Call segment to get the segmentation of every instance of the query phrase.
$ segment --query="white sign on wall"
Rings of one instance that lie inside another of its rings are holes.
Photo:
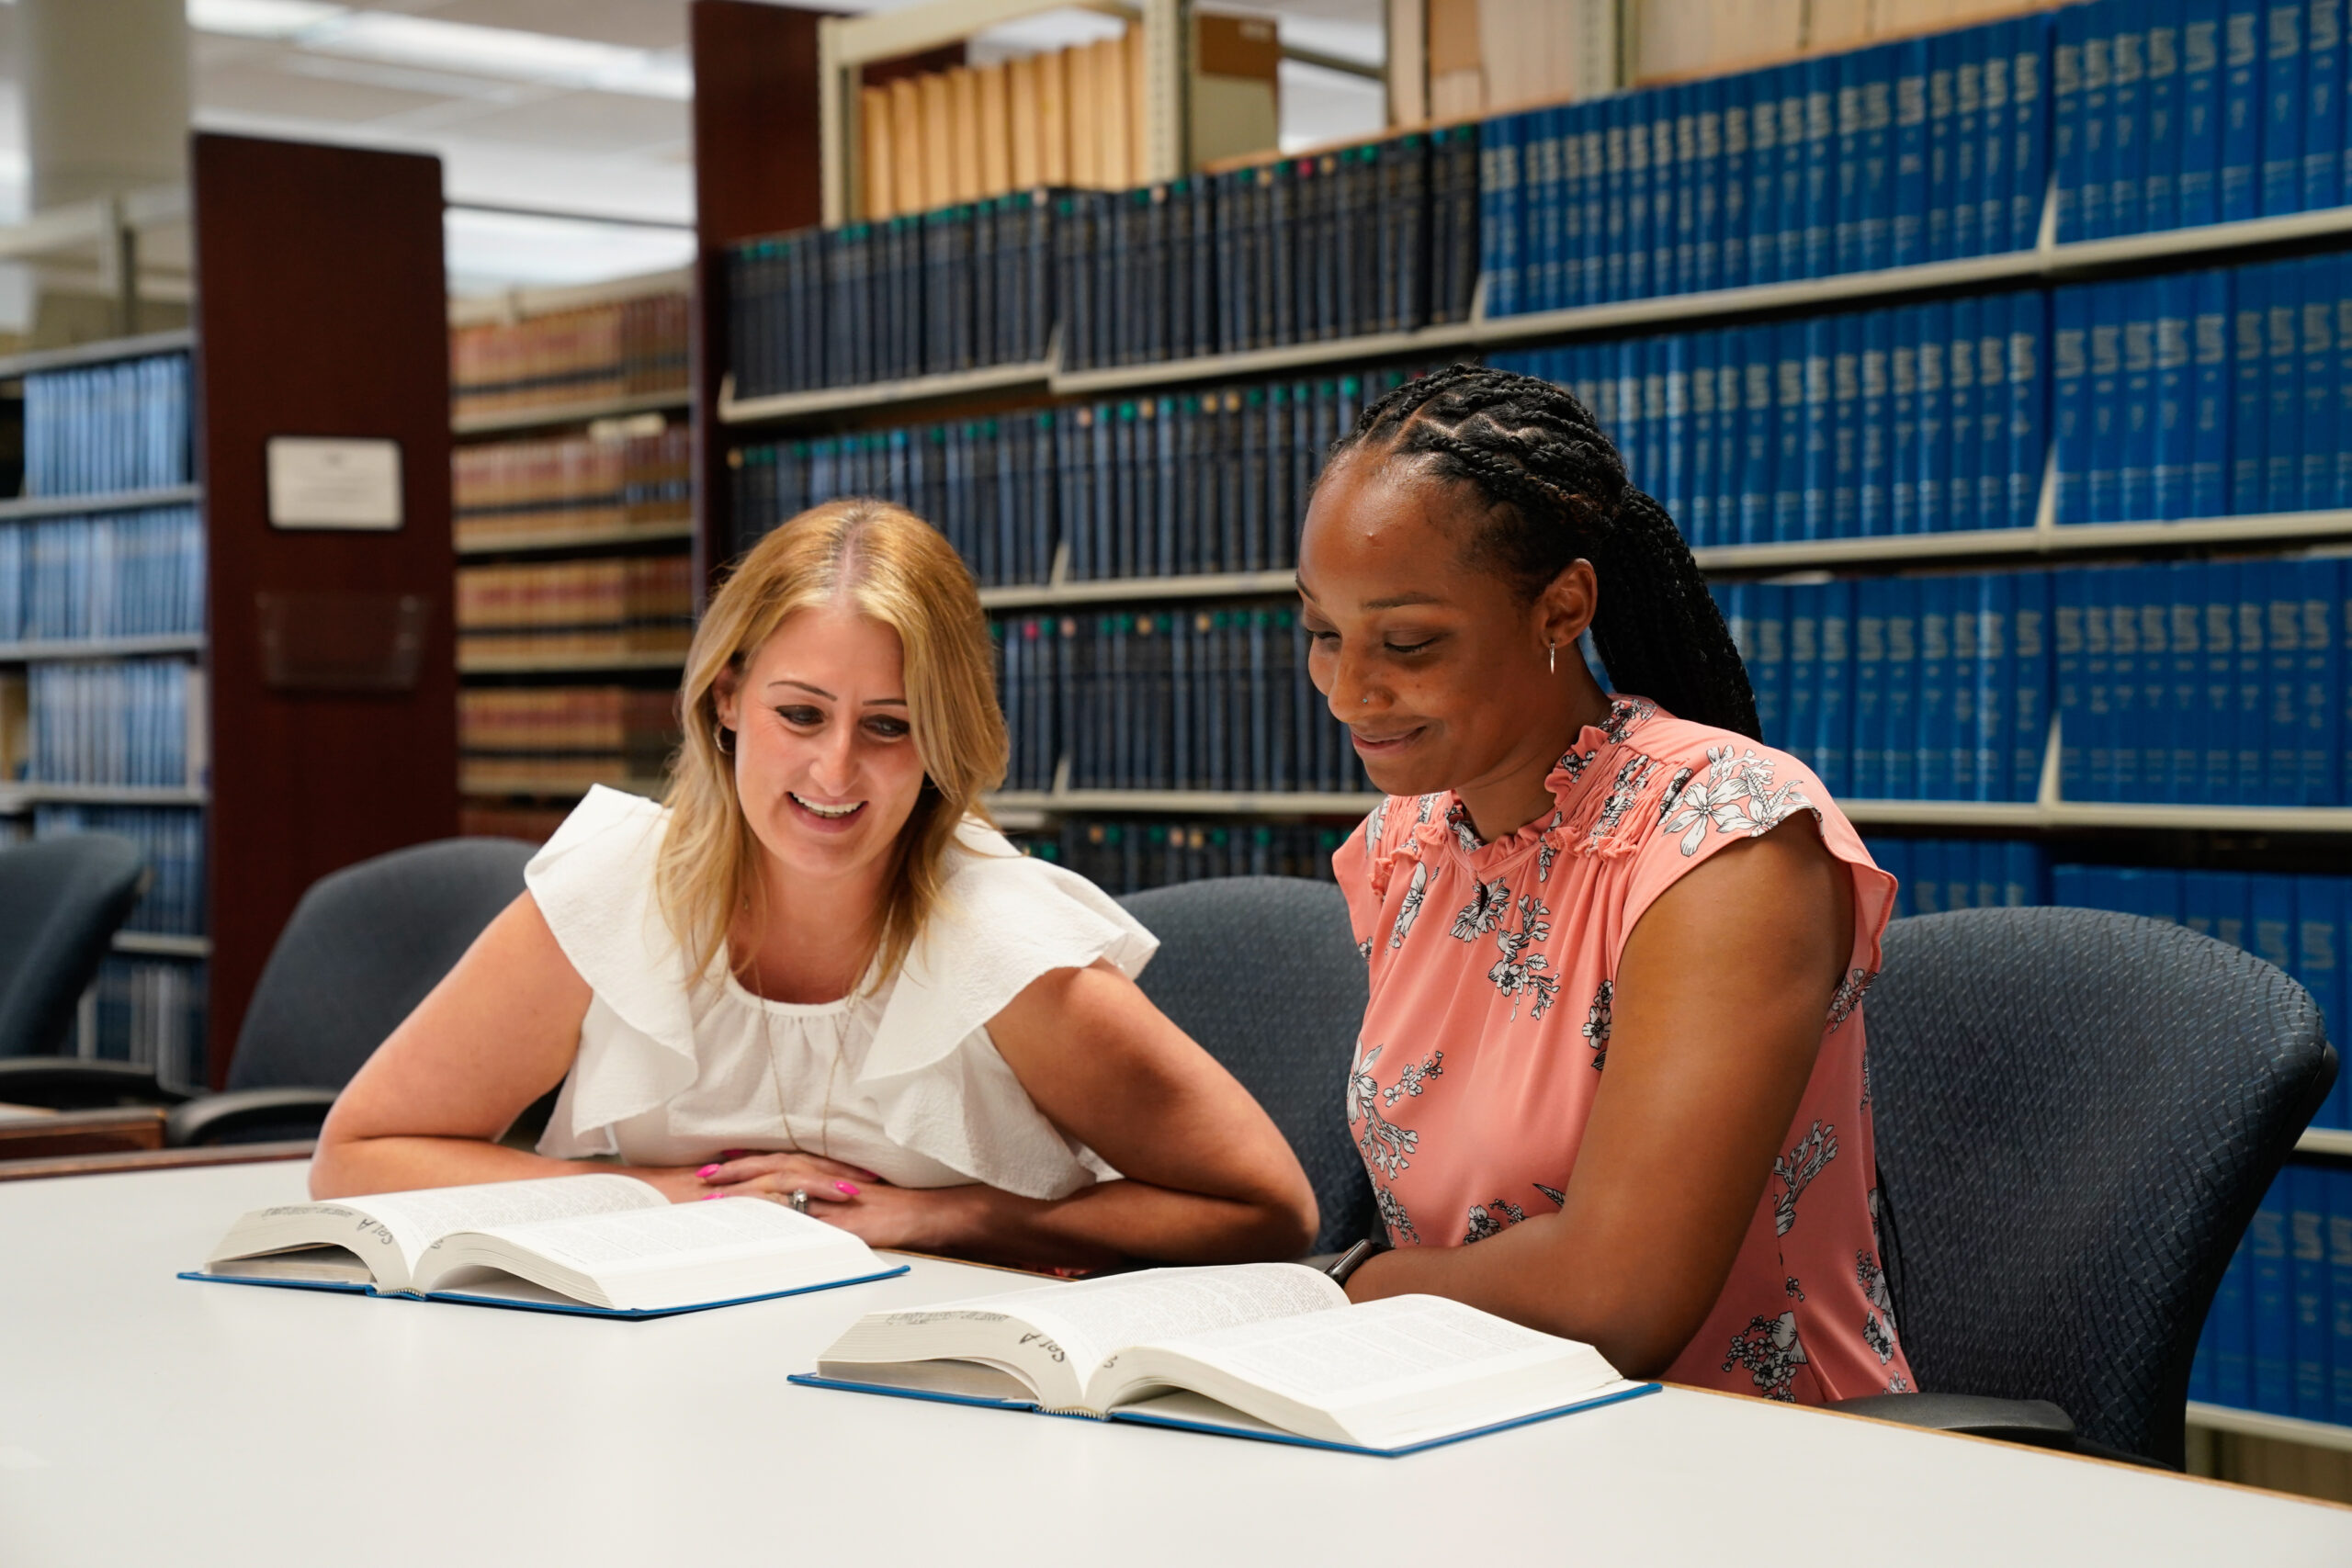
[[[392,439],[277,436],[267,441],[268,518],[273,526],[282,529],[394,531],[403,525],[400,444]]]

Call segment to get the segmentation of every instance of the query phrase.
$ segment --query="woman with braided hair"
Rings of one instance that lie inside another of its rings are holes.
[[[1727,629],[1670,518],[1635,487],[1586,408],[1555,385],[1460,365],[1402,386],[1369,408],[1335,447],[1308,513],[1298,559],[1313,676],[1385,798],[1335,857],[1372,987],[1346,1106],[1393,1247],[1348,1277],[1352,1297],[1440,1293],[1599,1347],[1623,1371],[1811,1403],[1910,1388],[1881,1265],[1861,995],[1876,970],[1894,886],[1808,769],[1759,743],[1753,697]],[[1603,692],[1578,649],[1589,631],[1620,693]]]

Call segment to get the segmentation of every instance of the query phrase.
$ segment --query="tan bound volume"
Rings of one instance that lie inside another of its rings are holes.
[[[1130,120],[1128,82],[1127,42],[1136,32],[1131,28],[1120,37],[1100,40],[1088,48],[1092,55],[1096,89],[1097,120],[1097,184],[1104,188],[1122,189],[1134,183],[1129,139]]]
[[[868,220],[882,220],[894,214],[893,186],[895,175],[894,142],[890,95],[884,87],[860,88],[861,175],[862,190],[859,214]]]
[[[1009,189],[1029,189],[1043,182],[1037,83],[1039,58],[1024,57],[1011,61],[1006,67],[1009,145]]]
[[[1102,186],[1102,142],[1098,58],[1092,45],[1073,45],[1064,51],[1068,78],[1069,184],[1084,189]]]
[[[924,205],[923,127],[921,90],[917,79],[900,76],[889,84],[892,134],[894,211],[917,211]]]
[[[949,99],[953,117],[951,140],[953,199],[959,204],[978,200],[981,195],[980,119],[976,73],[970,68],[958,66],[947,72]]]
[[[979,194],[984,197],[1001,196],[1013,188],[1008,96],[1008,67],[1003,62],[978,68],[974,71],[979,127]]]

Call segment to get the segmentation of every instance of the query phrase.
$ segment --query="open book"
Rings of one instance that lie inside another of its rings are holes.
[[[906,1272],[878,1259],[857,1236],[772,1202],[750,1198],[674,1204],[647,1182],[617,1174],[591,1174],[273,1206],[245,1213],[187,1278],[633,1317],[655,1316],[860,1282]]]
[[[866,1314],[793,1382],[1179,1427],[1381,1454],[1399,1454],[1656,1391],[1623,1379],[1592,1347],[1539,1333],[1442,1297],[1403,1296],[1356,1306],[1321,1272],[1292,1263],[1163,1269],[912,1309]]]

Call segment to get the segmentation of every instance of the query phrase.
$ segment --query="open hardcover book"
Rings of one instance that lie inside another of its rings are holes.
[[[790,1380],[805,1384],[1155,1425],[1382,1454],[1399,1454],[1632,1397],[1657,1388],[1623,1380],[1592,1347],[1536,1332],[1447,1299],[1407,1295],[1356,1306],[1320,1271],[1290,1263],[1222,1268],[1168,1269],[864,1316],[820,1356],[816,1372]]]
[[[244,1214],[187,1278],[628,1317],[657,1316],[881,1279],[907,1271],[877,1258],[856,1236],[770,1201],[750,1198],[673,1204],[650,1184],[618,1174],[593,1174],[271,1206]]]

